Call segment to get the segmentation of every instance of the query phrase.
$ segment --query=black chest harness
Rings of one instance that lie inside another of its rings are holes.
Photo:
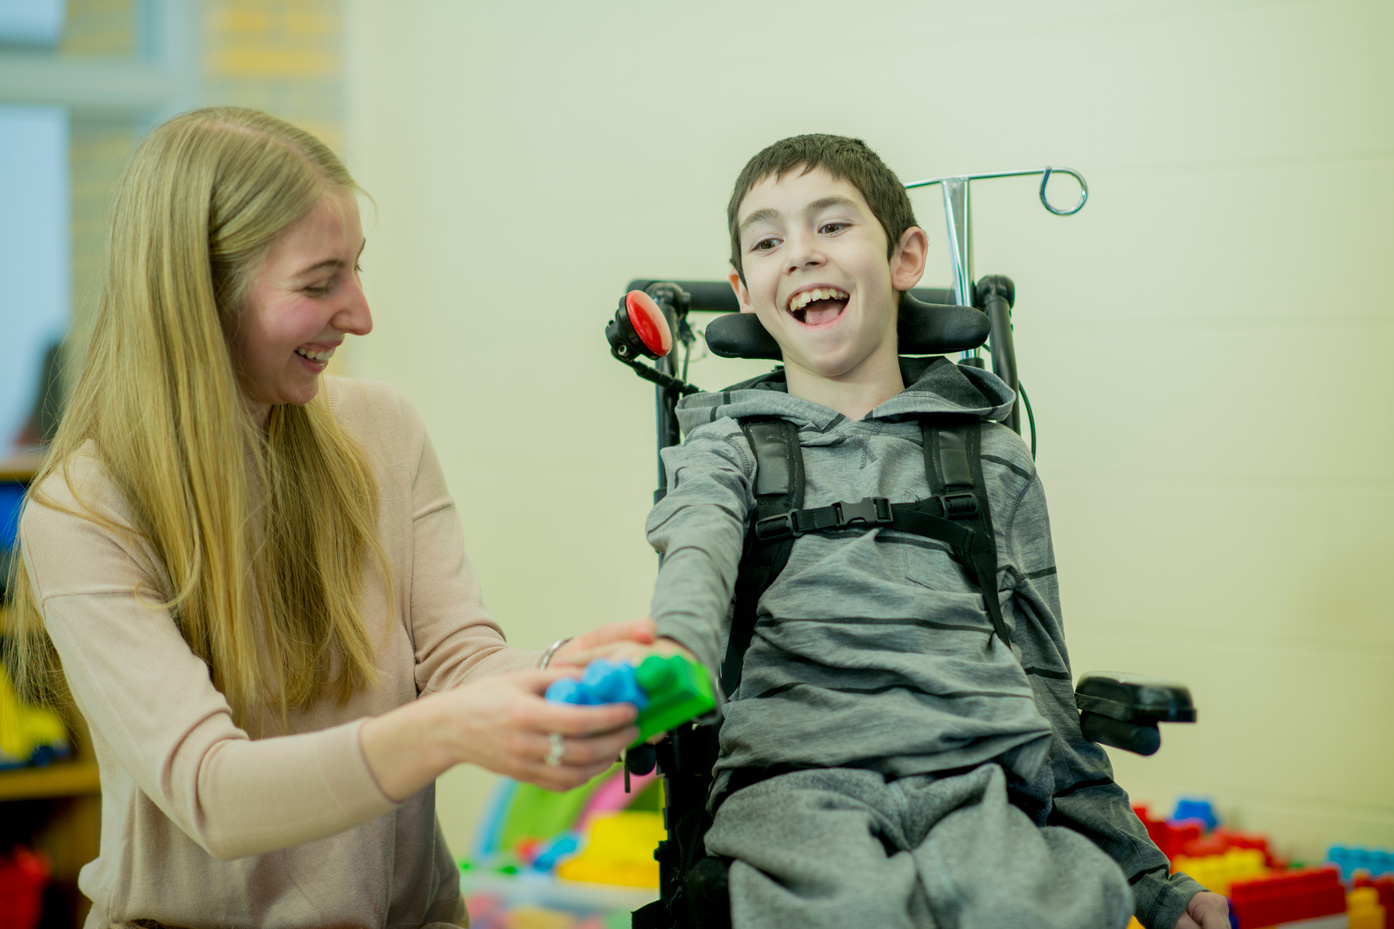
[[[797,426],[777,417],[750,417],[739,422],[756,458],[755,509],[746,537],[735,591],[733,619],[721,675],[722,688],[729,697],[739,685],[743,660],[754,633],[758,600],[787,565],[795,539],[807,533],[883,526],[937,540],[948,545],[983,597],[995,634],[1010,648],[1010,635],[997,598],[997,554],[981,463],[981,420],[976,417],[940,415],[921,419],[925,468],[931,495],[928,500],[900,503],[876,496],[814,508],[803,508],[805,477]]]

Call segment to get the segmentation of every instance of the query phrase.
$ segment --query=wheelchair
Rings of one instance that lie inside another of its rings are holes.
[[[907,188],[942,186],[953,285],[949,288],[915,288],[902,297],[899,326],[901,356],[961,354],[958,364],[985,367],[981,352],[989,354],[993,370],[1024,402],[1014,406],[1004,424],[1021,434],[1023,408],[1029,425],[1031,453],[1035,456],[1035,418],[1018,377],[1011,325],[1016,286],[1004,275],[989,275],[973,281],[969,190],[971,181],[1041,174],[1040,201],[1052,213],[1065,217],[1081,210],[1089,193],[1083,177],[1069,168],[1049,168],[938,178],[906,184]],[[702,334],[712,354],[729,358],[781,360],[779,347],[753,314],[742,313],[728,282],[637,279],[629,283],[615,315],[605,329],[612,356],[655,385],[657,451],[681,442],[675,407],[680,398],[699,389],[686,381],[688,360],[699,333],[692,327],[693,314],[714,314]],[[682,929],[731,925],[726,862],[706,855],[702,836],[710,821],[705,809],[719,751],[719,725],[698,720],[671,730],[663,741],[630,749],[625,758],[626,772],[644,775],[657,768],[664,781],[666,838],[654,853],[660,865],[660,899],[634,912],[633,929]],[[1125,674],[1085,673],[1074,688],[1083,734],[1091,741],[1149,756],[1160,748],[1159,722],[1194,722],[1198,714],[1185,684]],[[1078,201],[1072,208],[1060,209],[1048,201],[1047,186],[1053,173],[1073,176],[1081,187]],[[666,494],[666,476],[660,457],[655,503]],[[680,367],[674,355],[680,345],[684,354]]]

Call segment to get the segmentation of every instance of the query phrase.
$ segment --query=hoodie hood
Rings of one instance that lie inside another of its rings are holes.
[[[942,356],[900,358],[901,376],[908,387],[867,414],[866,420],[894,421],[933,413],[971,415],[998,421],[1005,419],[1017,397],[995,374],[982,369],[956,364]],[[687,396],[676,405],[679,424],[684,435],[699,426],[727,416],[734,419],[756,416],[777,416],[824,432],[846,418],[825,406],[789,395],[783,367],[720,391]]]

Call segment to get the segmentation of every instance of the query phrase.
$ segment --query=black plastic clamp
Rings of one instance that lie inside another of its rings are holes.
[[[855,503],[847,502],[834,503],[833,508],[838,520],[836,528],[843,528],[859,525],[869,526],[890,524],[892,520],[891,504],[886,497],[866,497]]]
[[[971,519],[977,517],[979,510],[979,506],[976,496],[973,492],[946,493],[939,497],[945,516],[950,519]]]

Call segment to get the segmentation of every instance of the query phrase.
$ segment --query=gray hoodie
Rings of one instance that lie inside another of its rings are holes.
[[[995,760],[1009,771],[1021,802],[1039,821],[1076,827],[1118,861],[1133,885],[1141,921],[1170,929],[1198,885],[1183,876],[1168,878],[1166,862],[1116,786],[1106,754],[1081,736],[1060,618],[1056,573],[1045,500],[1029,451],[1013,430],[985,421],[981,456],[998,553],[998,597],[1015,645],[1010,650],[994,634],[982,597],[943,543],[884,527],[806,534],[795,541],[787,567],[761,598],[740,687],[723,709],[718,788],[736,768],[778,765],[870,768],[892,777],[951,770]],[[991,421],[1004,418],[1014,398],[1009,388],[990,373],[930,357],[901,361],[907,388],[857,421],[787,393],[781,370],[716,393],[690,395],[677,407],[685,442],[662,452],[670,491],[648,516],[648,539],[664,556],[651,607],[660,632],[691,649],[714,672],[721,666],[734,584],[753,498],[755,460],[737,419],[776,415],[798,426],[806,473],[805,508],[881,495],[896,504],[929,497],[918,418],[933,413],[972,414]]]

